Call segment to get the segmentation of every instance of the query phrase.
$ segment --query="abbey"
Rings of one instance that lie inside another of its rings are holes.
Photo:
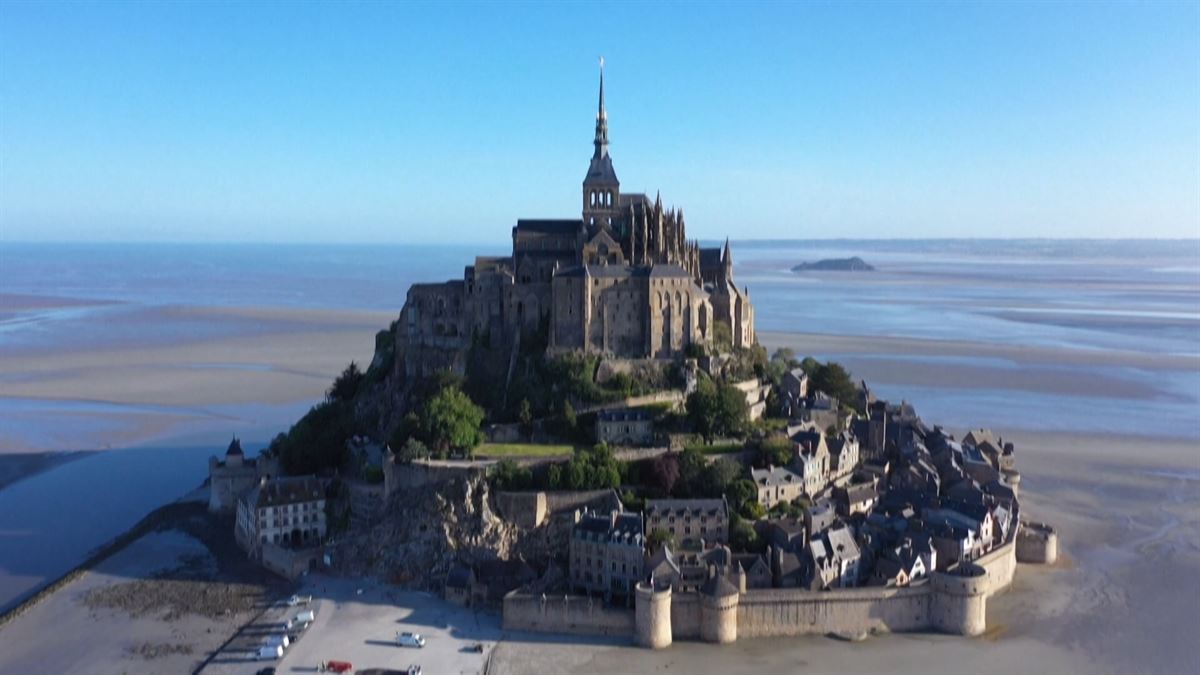
[[[660,198],[638,193],[622,193],[609,149],[602,69],[593,153],[583,184],[580,219],[520,219],[512,231],[511,257],[479,257],[465,271],[463,280],[412,286],[397,328],[397,341],[409,372],[417,375],[440,368],[462,366],[454,356],[483,334],[502,343],[534,338],[545,340],[548,352],[583,351],[628,358],[673,358],[691,344],[710,345],[716,341],[734,347],[750,346],[755,342],[754,313],[747,290],[735,286],[728,240],[723,248],[703,248],[687,238],[683,210],[664,209]]]

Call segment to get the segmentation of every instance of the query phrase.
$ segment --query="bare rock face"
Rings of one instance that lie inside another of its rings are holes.
[[[332,548],[332,561],[339,572],[346,575],[371,576],[395,583],[428,590],[439,590],[443,579],[456,562],[472,565],[491,560],[523,559],[536,567],[549,560],[551,528],[544,526],[529,531],[498,518],[491,507],[489,486],[483,478],[464,479],[460,478],[418,488],[393,495],[379,523],[367,529],[348,532]]]

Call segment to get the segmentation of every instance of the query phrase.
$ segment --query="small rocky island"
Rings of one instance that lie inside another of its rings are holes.
[[[804,262],[792,267],[792,272],[821,271],[840,271],[863,272],[875,271],[874,267],[858,257],[849,257],[851,258],[824,259],[814,262]]]

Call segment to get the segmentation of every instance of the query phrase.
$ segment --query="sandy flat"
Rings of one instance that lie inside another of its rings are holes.
[[[172,530],[145,536],[0,630],[0,640],[4,645],[0,659],[0,672],[50,672],[66,674],[137,673],[153,674],[191,672],[207,653],[217,648],[248,617],[235,615],[219,620],[192,615],[165,621],[160,611],[134,617],[120,610],[88,607],[84,601],[90,592],[170,570],[190,560],[208,557],[208,551],[200,541],[180,532]]]
[[[240,335],[205,339],[99,347],[60,345],[48,353],[0,353],[0,424],[7,432],[0,436],[0,453],[124,446],[209,428],[227,436],[247,426],[283,430],[307,407],[321,398],[334,377],[352,360],[368,365],[374,351],[374,335],[394,318],[391,313],[230,308],[172,308],[154,311],[180,313],[215,321],[234,319],[252,324],[250,329],[239,325]],[[144,319],[151,331],[154,315]]]
[[[1016,345],[959,340],[937,340],[901,337],[844,336],[798,332],[759,332],[756,337],[771,350],[781,347],[791,347],[798,355],[831,353],[844,354],[874,354],[943,357],[990,358],[1006,360],[1013,363],[1064,366],[1074,365],[1196,371],[1200,369],[1200,355],[1166,354],[1112,350],[1089,350],[1043,346]]]

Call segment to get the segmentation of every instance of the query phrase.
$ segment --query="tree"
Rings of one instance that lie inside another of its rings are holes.
[[[740,514],[746,519],[753,521],[761,519],[766,516],[767,510],[757,501],[747,500],[741,503]]]
[[[353,399],[365,377],[364,373],[360,370],[356,362],[351,361],[326,392],[326,400],[332,402],[345,402]]]
[[[497,489],[516,491],[529,489],[532,485],[533,479],[531,470],[518,464],[513,459],[502,459],[493,470],[493,478]]]
[[[727,487],[725,493],[728,503],[735,508],[741,508],[745,503],[750,502],[757,503],[758,493],[757,487],[753,481],[749,479],[742,478],[734,481]]]
[[[731,484],[738,480],[743,475],[743,468],[741,464],[728,458],[721,458],[707,466],[703,472],[701,484],[701,493],[707,497],[718,497],[725,494]]]
[[[688,447],[678,454],[679,472],[679,478],[675,485],[675,496],[685,498],[702,496],[703,485],[702,481],[707,465],[705,457],[698,449]]]
[[[560,421],[561,432],[564,437],[571,437],[575,434],[577,426],[577,417],[576,412],[570,401],[564,398],[562,402]]]
[[[533,425],[533,413],[531,404],[527,398],[523,398],[518,407],[518,420],[522,433],[527,436],[532,433]]]
[[[465,451],[469,453],[482,441],[483,437],[479,428],[484,418],[484,411],[476,405],[457,387],[449,386],[444,388],[428,401],[421,419],[421,430],[425,439],[441,452],[452,449]]]
[[[414,438],[408,438],[396,454],[397,461],[404,463],[410,463],[413,461],[430,457],[430,452],[427,446],[419,440]]]
[[[650,477],[652,481],[652,486],[665,495],[671,494],[680,476],[680,465],[678,455],[667,453],[654,458],[651,463]]]
[[[786,466],[791,463],[793,455],[793,442],[785,436],[774,436],[764,439],[759,445],[759,458],[758,462],[760,466]]]
[[[832,362],[827,362],[816,367],[814,372],[809,374],[812,386],[816,389],[847,404],[855,404],[857,397],[857,389],[848,371],[838,363]]]
[[[713,323],[712,339],[713,351],[718,354],[732,352],[732,332],[730,326],[726,323],[719,321]]]
[[[657,529],[651,532],[647,539],[647,544],[648,552],[652,554],[658,551],[663,545],[674,548],[675,542],[673,537],[667,530]]]
[[[347,403],[336,401],[326,401],[315,406],[307,413],[285,434],[280,434],[272,441],[270,449],[281,458],[285,472],[291,475],[308,474],[341,466],[347,457],[346,441],[352,436],[353,422],[351,411]]]
[[[732,385],[715,383],[711,379],[702,377],[697,384],[696,390],[688,397],[686,404],[688,417],[694,429],[702,435],[706,442],[711,442],[713,437],[739,435],[742,431],[746,422],[748,409],[744,393]]]

